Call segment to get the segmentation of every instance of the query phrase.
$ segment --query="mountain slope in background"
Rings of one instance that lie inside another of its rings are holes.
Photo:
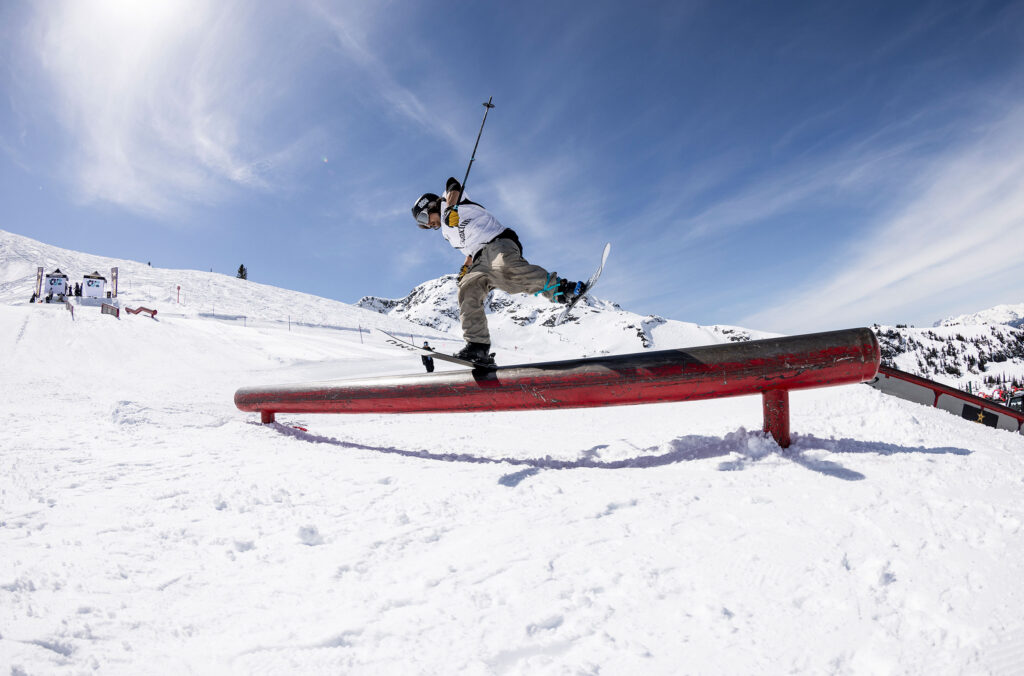
[[[591,298],[575,312],[572,320],[553,332],[549,327],[559,308],[543,299],[494,291],[488,301],[489,322],[493,332],[516,349],[539,339],[546,340],[554,334],[569,342],[559,356],[585,356],[610,352],[623,353],[651,348],[664,349],[730,341],[743,341],[769,337],[773,334],[730,326],[700,326],[654,316],[643,317],[624,310],[614,303]],[[952,324],[929,329],[882,326],[873,327],[882,348],[883,364],[974,392],[991,388],[997,381],[1009,383],[1024,381],[1024,329],[990,322],[971,326]],[[455,275],[449,275],[423,284],[402,299],[386,299],[370,296],[362,298],[357,306],[458,336],[459,318]],[[1006,313],[986,311],[970,317],[1009,317]],[[601,345],[595,344],[594,336],[600,336]]]
[[[953,324],[929,328],[875,326],[874,330],[879,339],[883,364],[968,391],[976,392],[989,390],[1000,384],[1021,386],[1024,382],[1024,328],[995,324],[965,325]]]
[[[160,313],[191,317],[210,315],[225,318],[245,318],[256,321],[291,322],[352,327],[385,325],[394,330],[409,331],[407,322],[382,321],[379,314],[313,295],[286,290],[213,272],[156,268],[142,263],[75,252],[0,230],[0,304],[26,303],[34,291],[37,267],[42,266],[46,274],[58,268],[68,275],[70,283],[80,282],[83,275],[97,270],[111,283],[110,268],[119,267],[118,299],[123,304],[156,308]]]
[[[119,300],[125,304],[156,308],[163,316],[214,317],[223,320],[244,321],[248,326],[269,323],[363,329],[375,327],[442,342],[434,347],[447,350],[461,343],[455,277],[450,275],[423,283],[403,299],[393,300],[368,296],[352,305],[211,272],[154,268],[144,264],[69,251],[0,230],[0,304],[27,302],[34,288],[37,265],[49,272],[58,267],[70,276],[72,284],[96,269],[109,279],[110,267],[119,267]],[[563,358],[638,351],[647,348],[664,349],[742,339],[766,337],[772,334],[725,326],[705,326],[628,313],[612,303],[589,298],[577,308],[571,320],[556,328],[549,325],[561,307],[538,298],[495,291],[488,301],[489,322],[499,360],[509,363],[547,354]]]
[[[652,316],[645,317],[622,309],[616,304],[588,296],[575,308],[567,321],[555,328],[552,323],[564,306],[527,294],[512,295],[495,289],[487,300],[488,323],[498,348],[511,345],[514,351],[539,342],[551,342],[563,345],[565,356],[588,356],[598,354],[638,352],[647,349],[666,349],[731,341],[765,338],[774,334],[727,326],[704,326]],[[455,335],[460,335],[456,275],[447,275],[418,285],[406,298],[384,299],[368,295],[358,302],[357,306]]]

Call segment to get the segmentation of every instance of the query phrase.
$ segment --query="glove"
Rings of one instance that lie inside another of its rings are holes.
[[[451,208],[446,215],[446,224],[450,227],[457,227],[459,224],[459,217],[458,213],[457,208]]]
[[[471,265],[467,263],[462,266],[459,273],[457,277],[457,282],[461,282],[465,275],[469,272]]]

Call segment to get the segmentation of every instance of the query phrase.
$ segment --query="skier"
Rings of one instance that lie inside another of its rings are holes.
[[[467,256],[458,276],[458,296],[461,324],[467,345],[454,356],[486,365],[494,362],[490,354],[491,343],[484,307],[485,300],[492,289],[499,289],[509,293],[530,293],[542,295],[553,302],[568,303],[586,290],[586,282],[571,282],[526,261],[522,256],[522,246],[515,232],[505,227],[481,205],[463,198],[461,184],[452,176],[446,182],[444,198],[432,193],[424,193],[413,205],[412,214],[421,229],[441,229],[444,237],[453,247]]]
[[[421,360],[425,368],[427,373],[432,373],[434,370],[434,361],[432,357],[425,355],[421,356]],[[427,341],[424,341],[423,348],[427,349],[431,349]]]

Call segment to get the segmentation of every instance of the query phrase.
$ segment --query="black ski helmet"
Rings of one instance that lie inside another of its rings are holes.
[[[434,213],[440,214],[441,197],[433,193],[424,193],[415,202],[411,210],[413,216],[417,223],[418,227],[425,229],[430,229],[429,223],[429,214]]]

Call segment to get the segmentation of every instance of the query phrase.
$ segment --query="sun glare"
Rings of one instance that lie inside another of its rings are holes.
[[[80,3],[91,7],[93,15],[100,20],[106,20],[112,26],[116,26],[126,29],[135,29],[145,32],[156,31],[174,24],[184,11],[190,9],[192,3],[173,0],[93,0],[93,2]]]

